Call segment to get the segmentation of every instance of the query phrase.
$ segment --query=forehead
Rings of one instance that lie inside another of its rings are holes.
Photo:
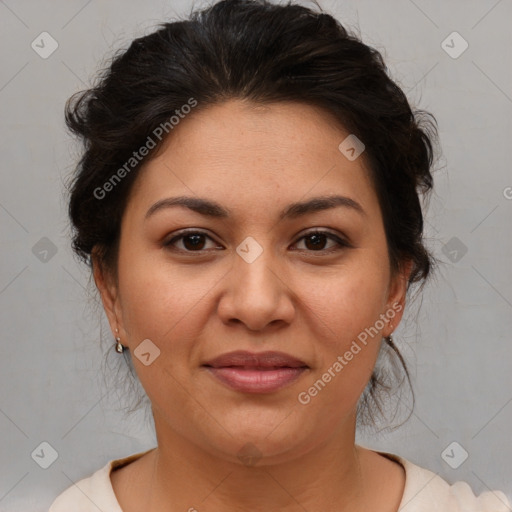
[[[292,102],[285,102],[262,105],[240,100],[230,100],[221,104],[210,106],[185,118],[167,140],[163,148],[172,150],[177,156],[193,147],[201,150],[187,155],[191,161],[203,161],[208,159],[215,162],[223,158],[229,158],[230,163],[238,161],[247,167],[252,163],[263,163],[278,157],[277,165],[285,166],[287,161],[296,164],[301,160],[313,161],[328,158],[337,152],[339,144],[348,134],[327,111],[310,105]],[[257,161],[253,162],[256,155]]]
[[[339,146],[350,134],[340,126],[333,117],[323,110],[309,105],[289,102],[260,105],[235,99],[193,113],[180,121],[170,134],[155,157],[145,164],[139,175],[132,199],[136,207],[147,208],[155,201],[171,195],[194,195],[210,197],[228,206],[233,210],[276,209],[282,210],[282,205],[312,196],[326,195],[336,193],[351,197],[371,208],[376,199],[363,156],[351,161],[340,151]]]

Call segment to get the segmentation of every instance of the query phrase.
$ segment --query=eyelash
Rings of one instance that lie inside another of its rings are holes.
[[[353,247],[349,243],[336,235],[328,231],[319,230],[315,230],[307,233],[297,240],[294,245],[300,241],[312,235],[326,235],[326,237],[336,242],[337,247],[326,249],[322,249],[317,251],[304,249],[300,249],[299,251],[305,251],[311,253],[331,254],[340,250]],[[182,232],[163,244],[167,248],[180,252],[189,254],[196,253],[200,254],[209,249],[202,249],[195,251],[182,249],[178,249],[172,246],[175,242],[191,235],[202,235],[212,240],[212,239],[206,232],[194,230]]]

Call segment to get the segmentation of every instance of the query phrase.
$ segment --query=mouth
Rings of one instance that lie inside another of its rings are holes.
[[[202,365],[211,374],[219,381],[233,390],[248,393],[269,393],[274,392],[294,382],[310,368],[307,364],[291,355],[280,352],[274,352],[252,353],[244,351],[237,351],[222,355]]]

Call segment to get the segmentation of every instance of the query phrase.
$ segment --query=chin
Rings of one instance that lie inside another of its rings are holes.
[[[299,425],[295,428],[291,425],[286,423],[289,417],[283,421],[284,415],[270,426],[264,426],[261,416],[250,418],[242,425],[232,426],[224,422],[223,425],[227,431],[222,438],[213,439],[208,443],[209,449],[214,448],[217,456],[220,454],[230,461],[248,466],[277,464],[293,458],[314,448],[310,439],[314,439],[313,432],[309,432]],[[227,432],[232,433],[231,437]],[[276,418],[273,414],[274,421]]]

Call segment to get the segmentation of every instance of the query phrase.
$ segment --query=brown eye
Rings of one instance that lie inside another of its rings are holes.
[[[318,230],[306,234],[295,243],[305,240],[305,249],[297,249],[303,251],[310,252],[329,253],[350,247],[351,245],[336,235],[327,231],[318,231]],[[163,244],[164,246],[178,251],[191,253],[205,251],[213,248],[206,248],[207,240],[214,240],[204,232],[200,231],[189,231],[187,232],[182,232]],[[329,240],[333,241],[334,245],[326,248],[326,245]],[[181,241],[181,247],[175,245]]]
[[[350,245],[339,237],[330,232],[324,231],[315,231],[308,233],[298,241],[305,240],[305,244],[307,252],[330,252],[338,250],[344,248],[350,247]],[[326,241],[330,239],[335,242],[335,246],[325,249]]]
[[[176,242],[182,241],[182,247],[176,247],[176,249],[186,252],[198,252],[204,250],[208,250],[204,248],[206,244],[205,239],[213,240],[205,233],[200,231],[188,231],[180,234],[174,237],[163,245],[169,247],[175,247]]]

